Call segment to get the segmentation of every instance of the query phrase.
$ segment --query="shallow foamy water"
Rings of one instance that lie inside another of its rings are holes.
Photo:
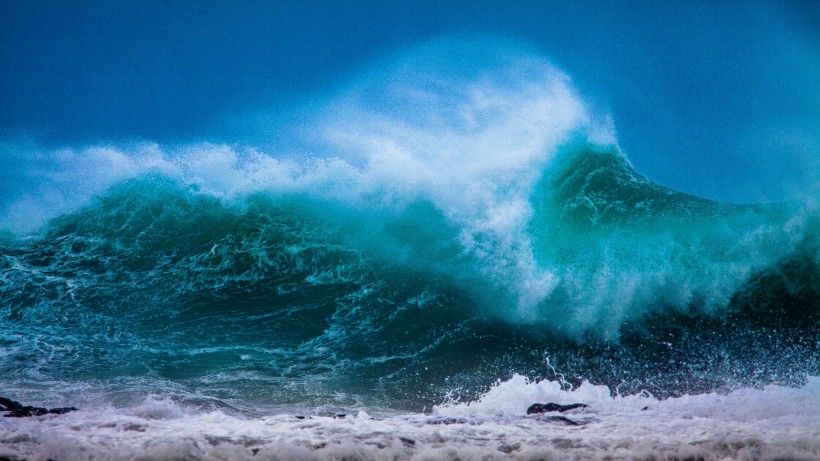
[[[143,404],[129,408],[111,408],[29,418],[4,418],[0,420],[0,457],[31,460],[212,459],[235,460],[398,460],[591,459],[820,460],[820,378],[812,377],[802,389],[772,386],[761,389],[740,389],[727,395],[707,394],[661,400],[645,395],[613,398],[605,387],[585,384],[578,389],[564,392],[559,383],[547,381],[532,383],[518,376],[493,388],[477,402],[436,407],[431,414],[412,414],[372,417],[362,410],[357,415],[300,417],[284,414],[251,418],[217,412],[201,412],[181,407],[171,401],[148,398]],[[534,398],[559,402],[583,402],[590,406],[564,413],[525,416],[519,410]]]

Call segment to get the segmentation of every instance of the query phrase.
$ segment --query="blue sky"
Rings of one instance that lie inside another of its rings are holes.
[[[612,117],[620,146],[639,170],[662,184],[706,197],[734,201],[782,200],[816,194],[820,153],[820,7],[814,2],[614,2],[457,2],[311,1],[239,2],[0,1],[0,138],[56,147],[143,141],[177,145],[204,141],[263,145],[276,131],[261,117],[257,124],[252,115],[304,111],[368,67],[410,47],[443,36],[491,35],[524,42],[572,77],[574,85],[589,104]]]

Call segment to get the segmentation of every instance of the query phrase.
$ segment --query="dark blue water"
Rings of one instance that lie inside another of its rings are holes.
[[[627,394],[647,390],[660,397],[777,383],[797,386],[820,373],[820,214],[812,203],[741,205],[715,202],[667,189],[636,172],[616,149],[585,141],[566,141],[524,182],[483,184],[491,193],[475,195],[467,189],[445,197],[432,188],[408,194],[401,183],[382,183],[368,190],[363,177],[315,181],[310,188],[259,189],[225,198],[203,189],[197,181],[153,171],[118,182],[80,207],[49,220],[41,232],[25,238],[8,233],[0,245],[0,388],[22,401],[91,405],[102,401],[128,406],[153,393],[195,406],[252,412],[333,410],[359,407],[419,411],[452,396],[470,399],[517,372],[534,378],[555,378],[546,360],[570,381],[590,380]],[[360,190],[355,200],[344,198],[345,180]]]

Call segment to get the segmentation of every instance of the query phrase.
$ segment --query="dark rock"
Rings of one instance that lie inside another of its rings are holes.
[[[146,427],[142,425],[132,423],[128,423],[123,426],[123,430],[128,431],[144,432],[146,431]]]
[[[542,416],[538,418],[540,421],[554,423],[560,423],[569,426],[577,426],[586,424],[586,422],[575,421],[563,416]]]
[[[562,405],[553,403],[547,403],[543,404],[537,403],[530,406],[527,410],[527,415],[536,414],[541,414],[551,412],[565,412],[574,409],[587,407],[587,405],[578,403],[566,405]]]
[[[414,447],[416,442],[414,440],[404,437],[399,437],[399,439],[405,446],[410,447]]]
[[[3,417],[24,417],[39,416],[47,414],[64,414],[78,409],[72,407],[64,407],[49,409],[40,407],[26,406],[16,401],[4,397],[0,397],[0,412],[7,412]]]
[[[497,447],[498,451],[500,451],[504,453],[509,454],[520,449],[521,446],[520,443],[515,443],[511,444],[503,443]]]
[[[53,414],[64,414],[73,411],[77,411],[77,408],[73,407],[60,407],[56,408],[48,409],[48,413]]]
[[[426,423],[432,425],[442,425],[463,424],[467,424],[468,420],[464,418],[444,417],[434,417],[427,420]]]

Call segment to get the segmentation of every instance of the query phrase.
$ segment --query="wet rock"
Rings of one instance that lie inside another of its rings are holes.
[[[27,406],[8,398],[0,397],[0,412],[6,412],[5,417],[24,417],[39,416],[47,414],[62,414],[77,410],[75,407],[64,407],[48,409],[41,407]]]
[[[503,443],[497,447],[498,451],[500,451],[504,453],[509,454],[520,449],[521,445],[520,443],[515,443],[511,444]]]
[[[442,425],[463,424],[467,424],[470,422],[465,418],[443,417],[434,417],[427,420],[426,423],[432,425]]]
[[[563,416],[542,416],[537,419],[544,422],[555,423],[562,424],[568,426],[578,426],[587,424],[586,422],[582,422],[573,420]]]
[[[587,407],[587,405],[579,403],[571,404],[567,405],[563,405],[552,403],[546,403],[542,404],[536,403],[527,408],[527,415],[536,414],[541,414],[551,412],[564,412],[575,409]]]
[[[414,447],[416,443],[415,440],[410,439],[405,437],[399,437],[399,439],[405,447]]]

